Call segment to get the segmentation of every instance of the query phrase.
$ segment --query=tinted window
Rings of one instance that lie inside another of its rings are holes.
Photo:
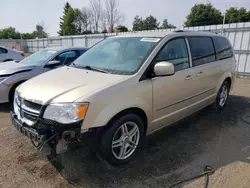
[[[215,60],[215,54],[213,45],[212,40],[210,37],[189,37],[189,43],[192,56],[192,60],[193,66],[196,66],[208,63],[216,61]]]
[[[233,51],[229,42],[226,38],[220,37],[215,37],[213,38],[215,47],[217,60],[219,60],[229,58],[233,56]]]
[[[87,51],[87,49],[81,49],[83,50],[79,50],[80,54],[81,55]]]
[[[68,65],[74,61],[79,55],[79,51],[75,50],[70,51],[64,52],[60,54],[56,57],[55,56],[55,60],[59,60],[62,64],[63,65]]]
[[[185,40],[184,38],[177,38],[179,39],[175,39],[167,43],[166,45],[161,51],[156,58],[156,62],[165,61],[172,63],[174,65],[175,69],[175,71],[178,71],[189,68],[189,63],[188,52]]]
[[[7,53],[8,52],[7,49],[1,48],[0,49],[0,54]]]

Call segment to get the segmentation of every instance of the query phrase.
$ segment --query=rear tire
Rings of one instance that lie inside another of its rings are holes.
[[[217,95],[216,100],[214,104],[214,109],[215,107],[216,111],[220,111],[225,108],[225,107],[227,104],[229,96],[229,92],[230,88],[229,83],[226,81],[224,81]]]
[[[122,116],[111,122],[101,136],[98,152],[99,152],[101,158],[102,158],[112,165],[118,165],[126,163],[134,156],[144,135],[144,126],[143,122],[140,117],[134,114],[127,114]]]

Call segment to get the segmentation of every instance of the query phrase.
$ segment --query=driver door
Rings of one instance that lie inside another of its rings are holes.
[[[197,92],[196,85],[196,81],[194,77],[194,72],[190,66],[190,62],[188,50],[185,38],[183,37],[179,37],[168,41],[158,54],[155,59],[155,63],[163,61],[166,61],[173,64],[175,68],[175,74],[170,76],[155,77],[152,81],[153,87],[153,129],[158,129],[163,126],[168,125],[180,119],[189,114],[190,110],[194,110],[188,107],[192,106],[192,104],[196,102],[196,98],[194,97]]]
[[[58,55],[51,61],[56,60],[61,62],[61,64],[53,66],[45,66],[44,71],[44,72],[57,68],[61,67],[65,65],[69,65],[71,63],[80,56],[80,52],[76,50],[72,50],[64,52],[63,52]]]

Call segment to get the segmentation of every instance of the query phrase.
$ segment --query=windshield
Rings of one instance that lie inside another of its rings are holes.
[[[20,63],[28,65],[40,65],[46,60],[52,56],[53,54],[57,52],[58,51],[48,50],[43,50],[38,52],[37,52],[30,56],[19,62]]]
[[[107,39],[99,43],[90,49],[77,59],[74,61],[73,65],[76,67],[84,67],[89,66],[101,70],[107,71],[112,74],[120,74],[127,75],[134,74],[140,68],[144,61],[160,40],[160,38],[153,38],[131,37],[126,37],[124,38],[113,38]]]

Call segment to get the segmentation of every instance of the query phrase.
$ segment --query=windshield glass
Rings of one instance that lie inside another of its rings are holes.
[[[43,63],[43,62],[49,58],[55,53],[58,51],[48,50],[43,50],[38,52],[37,52],[21,61],[19,63],[30,65],[39,65]]]
[[[128,75],[133,74],[138,71],[142,64],[149,54],[158,43],[160,40],[160,38],[153,38],[131,37],[126,37],[124,38],[113,38],[107,39],[99,43],[90,49],[77,59],[74,61],[73,65],[76,67],[84,67],[88,66],[99,69],[107,71],[112,74],[119,74]]]

